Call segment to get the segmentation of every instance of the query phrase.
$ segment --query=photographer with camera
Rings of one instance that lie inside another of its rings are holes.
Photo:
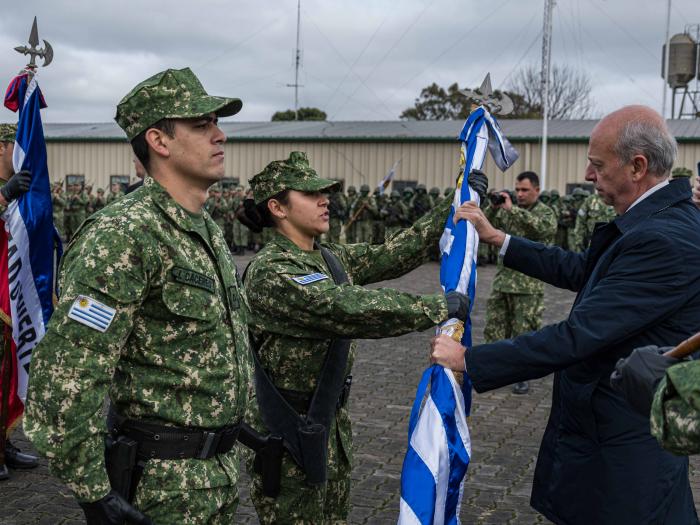
[[[499,255],[497,270],[493,282],[492,291],[487,303],[486,323],[484,337],[486,343],[504,339],[509,339],[523,333],[538,330],[541,326],[543,308],[543,283],[514,270],[504,267]],[[489,194],[490,205],[486,214],[491,224],[509,234],[545,243],[553,242],[557,227],[557,217],[551,208],[539,201],[540,188],[538,175],[531,171],[525,171],[516,176],[515,195],[509,190]],[[527,382],[514,384],[513,392],[517,394],[525,394],[530,390]]]

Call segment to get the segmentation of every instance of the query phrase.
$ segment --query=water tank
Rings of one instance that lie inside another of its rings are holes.
[[[670,40],[668,84],[671,88],[684,87],[698,74],[697,67],[697,61],[698,45],[692,37],[686,33],[681,33],[673,36]],[[664,75],[666,52],[664,44],[662,51],[662,78]]]

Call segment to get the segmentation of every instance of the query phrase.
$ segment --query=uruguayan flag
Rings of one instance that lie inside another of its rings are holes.
[[[419,385],[410,419],[408,448],[402,470],[399,524],[458,524],[464,477],[471,457],[471,443],[466,419],[471,405],[471,382],[466,374],[461,388],[450,370],[434,365],[425,371]],[[455,210],[464,202],[471,201],[480,204],[479,195],[466,183],[468,174],[474,169],[482,169],[487,149],[504,172],[518,157],[517,152],[502,134],[496,120],[481,106],[470,114],[459,137],[462,143],[460,166],[464,175],[459,177],[454,199],[440,243],[442,255],[440,281],[445,292],[456,290],[469,296],[472,307],[475,299],[477,254],[479,238],[473,226],[466,221],[453,222]],[[442,325],[438,331],[460,339],[464,346],[471,347],[471,322],[468,317],[466,324],[453,318]],[[431,390],[424,403],[428,382]]]
[[[68,317],[82,324],[104,333],[109,327],[116,313],[115,309],[101,303],[90,297],[81,295],[76,298],[69,311]]]

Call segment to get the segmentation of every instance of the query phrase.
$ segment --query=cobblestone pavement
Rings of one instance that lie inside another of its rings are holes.
[[[350,405],[354,424],[356,465],[353,470],[352,505],[350,523],[395,523],[398,513],[400,474],[407,437],[407,423],[418,380],[427,363],[427,344],[430,332],[374,341],[359,341]],[[545,519],[528,506],[536,454],[550,407],[551,377],[531,382],[530,395],[515,396],[506,388],[474,397],[470,427],[472,433],[473,457],[465,487],[461,513],[462,523],[488,525],[545,523]],[[49,475],[43,459],[41,466],[34,471],[13,471],[11,480],[0,483],[0,525],[43,524],[84,524],[81,511],[63,485]],[[438,290],[438,265],[432,262],[399,279],[379,284],[419,293],[430,293]],[[479,270],[478,295],[473,316],[475,343],[482,340],[486,301],[495,267],[489,266]],[[556,322],[567,314],[574,294],[548,287],[545,293],[545,322]],[[241,485],[241,501],[237,523],[257,523],[244,479]],[[700,460],[691,461],[691,480],[696,499],[700,501]],[[28,452],[33,449],[18,430],[12,440]],[[242,270],[249,258],[237,260]]]

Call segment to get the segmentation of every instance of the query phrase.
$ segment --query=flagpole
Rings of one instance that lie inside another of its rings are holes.
[[[548,134],[549,102],[550,69],[551,53],[551,41],[552,19],[552,13],[554,5],[554,0],[545,0],[545,7],[543,27],[542,56],[542,65],[541,74],[543,115],[542,130],[541,164],[540,173],[540,186],[543,191],[547,188],[547,156]]]

